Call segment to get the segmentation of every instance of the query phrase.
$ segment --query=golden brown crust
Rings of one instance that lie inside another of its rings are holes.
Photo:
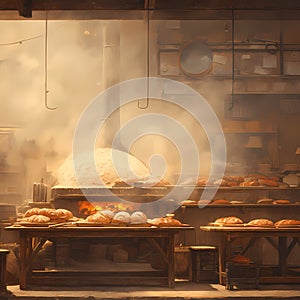
[[[224,217],[216,219],[214,223],[217,224],[243,224],[243,221],[239,218],[234,216],[230,216],[228,217]]]
[[[104,215],[99,212],[98,213],[88,216],[86,219],[87,222],[95,223],[100,224],[109,224],[111,220],[109,217]]]
[[[274,224],[271,220],[265,219],[253,219],[255,220],[250,220],[252,221],[248,222],[248,225],[255,226],[273,226]]]
[[[275,226],[282,225],[300,225],[300,220],[288,219],[284,219],[277,221],[275,224]]]
[[[74,217],[71,211],[70,211],[66,209],[57,209],[55,210],[55,214],[58,218],[56,219],[63,219],[68,220]]]
[[[25,221],[27,222],[34,223],[46,223],[50,221],[50,218],[42,215],[33,215],[27,218],[26,219]]]
[[[28,210],[27,210],[24,215],[25,218],[26,216],[26,218],[31,216],[34,215],[38,215],[40,214],[40,210],[42,209],[38,208],[32,208]]]
[[[275,200],[271,203],[276,204],[290,204],[290,201],[289,200],[281,199],[277,199],[279,200]]]
[[[162,218],[156,218],[152,220],[151,219],[151,224],[160,227],[179,226],[182,226],[182,223],[178,220],[171,217],[164,217]]]

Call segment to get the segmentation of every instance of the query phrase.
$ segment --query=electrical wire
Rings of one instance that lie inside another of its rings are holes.
[[[8,46],[12,45],[23,44],[25,42],[40,38],[41,37],[44,35],[39,35],[37,36],[36,36],[29,38],[19,40],[14,42],[4,43],[0,43],[0,46]]]

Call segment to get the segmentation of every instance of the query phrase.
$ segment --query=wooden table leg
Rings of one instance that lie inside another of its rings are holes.
[[[19,281],[20,289],[26,289],[27,283],[27,250],[28,242],[27,235],[22,232],[20,232],[20,274]]]
[[[170,288],[174,288],[175,286],[175,265],[174,260],[175,262],[174,256],[175,258],[175,247],[174,234],[170,233],[168,239],[167,251],[168,261],[168,287]]]
[[[283,237],[282,236],[278,237],[278,247],[279,261],[279,265],[282,277],[283,275],[284,277],[287,273],[287,254],[288,256],[287,247],[287,237]]]

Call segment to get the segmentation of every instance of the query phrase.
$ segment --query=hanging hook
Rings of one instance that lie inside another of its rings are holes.
[[[146,103],[145,105],[141,105],[140,102],[142,100],[138,100],[138,108],[141,109],[147,109],[149,106],[150,99],[149,98],[149,86],[150,68],[150,54],[149,49],[150,41],[149,43],[150,37],[150,1],[148,1],[147,6],[147,15],[146,13],[147,19],[147,36],[146,49],[147,67],[147,79],[146,92],[147,96],[146,99]]]
[[[48,86],[48,17],[46,12],[45,29],[45,47],[44,60],[45,58],[44,65],[44,104],[47,110],[55,110],[58,108],[56,107],[50,107],[48,104],[48,92],[49,94]]]

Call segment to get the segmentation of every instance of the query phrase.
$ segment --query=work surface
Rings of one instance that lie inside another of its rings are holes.
[[[147,285],[166,285],[169,287],[174,287],[175,274],[174,267],[174,236],[181,230],[193,229],[193,227],[165,227],[161,228],[155,227],[116,226],[106,227],[79,227],[75,226],[67,227],[39,227],[11,226],[6,228],[8,230],[18,230],[20,234],[20,288],[25,289],[32,285],[37,285],[42,286],[46,284],[54,286],[68,285],[68,286],[95,285],[134,285],[138,284]],[[119,240],[123,238],[141,239],[146,240],[153,249],[160,255],[161,259],[165,262],[166,270],[148,271],[136,271],[128,270],[127,272],[113,271],[100,272],[81,270],[78,269],[70,270],[68,264],[64,265],[65,269],[47,270],[34,270],[32,266],[35,259],[38,255],[43,246],[48,239],[53,240],[57,247],[62,240],[64,245],[68,244],[68,240],[73,238],[84,238],[87,244],[99,238],[111,238]]]

